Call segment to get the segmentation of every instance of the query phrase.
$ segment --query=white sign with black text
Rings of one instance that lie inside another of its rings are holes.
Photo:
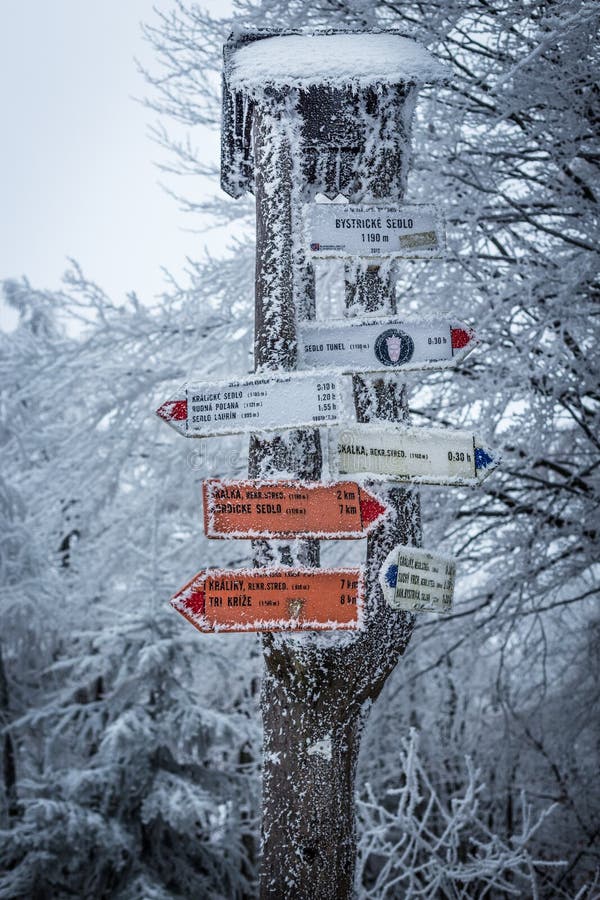
[[[445,249],[445,236],[441,213],[434,204],[393,205],[374,205],[331,203],[313,203],[305,206],[307,247],[312,257],[375,257],[430,258],[443,257]]]
[[[387,555],[380,572],[379,581],[387,604],[395,610],[448,612],[452,608],[456,565],[452,558],[435,554],[425,550],[400,544]]]
[[[256,376],[229,382],[208,382],[184,384],[174,397],[162,404],[156,413],[185,437],[202,437],[256,431],[336,424],[343,420],[341,383],[333,376],[322,377],[306,374]]]
[[[407,482],[449,485],[466,485],[480,483],[498,463],[497,456],[469,431],[442,428],[372,425],[358,424],[341,429],[332,445],[332,461],[335,474],[363,474]]]
[[[333,367],[343,372],[404,370],[430,368],[440,368],[455,365],[467,356],[477,341],[473,330],[462,322],[439,319],[406,322],[394,317],[353,320],[335,320],[331,322],[305,321],[298,325],[298,346],[299,368]]]

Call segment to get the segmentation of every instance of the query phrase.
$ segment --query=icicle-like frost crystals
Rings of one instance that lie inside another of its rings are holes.
[[[461,796],[444,797],[429,775],[419,756],[418,733],[413,729],[399,751],[399,773],[403,787],[387,790],[384,803],[367,783],[357,801],[360,836],[357,872],[357,889],[361,898],[372,900],[395,896],[417,896],[433,900],[442,895],[468,900],[493,889],[516,897],[537,896],[537,867],[562,865],[533,858],[527,847],[553,807],[534,819],[530,808],[521,797],[520,831],[516,831],[509,844],[488,828],[481,811],[479,799],[484,788],[478,772],[467,757]]]

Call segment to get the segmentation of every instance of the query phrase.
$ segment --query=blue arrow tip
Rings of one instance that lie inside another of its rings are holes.
[[[389,566],[386,572],[385,578],[387,583],[392,587],[396,587],[398,572],[398,566],[394,564]]]
[[[475,465],[476,469],[486,468],[495,462],[494,458],[482,448],[475,448]]]

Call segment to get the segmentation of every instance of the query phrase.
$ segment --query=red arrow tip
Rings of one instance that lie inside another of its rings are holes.
[[[452,349],[460,349],[468,345],[474,337],[474,333],[472,329],[452,328],[451,331],[451,337]]]
[[[188,594],[186,591],[186,596],[182,598],[188,611],[194,615],[203,616],[205,612],[205,591],[200,587],[192,588],[192,589]]]
[[[181,420],[187,420],[187,400],[172,400],[162,404],[157,411],[157,415],[166,421]]]
[[[360,494],[360,500],[361,518],[363,526],[367,527],[374,522],[388,511],[386,507],[373,495],[361,489]]]

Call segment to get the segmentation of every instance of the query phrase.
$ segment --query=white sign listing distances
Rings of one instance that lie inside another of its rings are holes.
[[[385,559],[380,572],[379,581],[387,604],[395,610],[449,612],[452,606],[453,599],[456,567],[455,561],[451,558],[410,546],[400,545],[394,548]]]
[[[230,382],[205,382],[184,384],[174,397],[162,404],[156,413],[183,435],[189,437],[203,437],[266,430],[337,424],[342,420],[342,394],[338,379],[330,375],[289,374],[272,376],[254,376]]]

